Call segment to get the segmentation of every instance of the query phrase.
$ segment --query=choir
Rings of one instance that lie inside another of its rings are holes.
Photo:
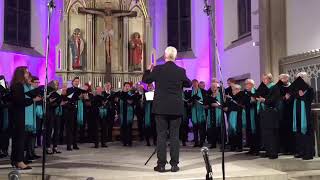
[[[68,87],[64,84],[60,90],[58,81],[51,81],[48,85],[47,113],[44,115],[43,101],[44,86],[40,86],[39,78],[31,75],[26,67],[17,67],[9,87],[4,77],[0,75],[0,158],[8,157],[9,139],[12,138],[11,164],[15,167],[23,170],[32,168],[27,164],[41,157],[35,154],[35,148],[45,143],[47,154],[61,153],[58,148],[58,144],[66,144],[68,151],[79,150],[78,142],[89,142],[94,144],[94,148],[107,147],[107,142],[113,141],[113,128],[119,122],[120,132],[120,140],[124,146],[132,146],[133,140],[133,127],[134,119],[137,118],[138,139],[146,141],[146,146],[151,146],[150,139],[153,145],[157,145],[157,139],[155,118],[152,111],[154,84],[146,84],[146,90],[142,84],[133,85],[128,82],[124,82],[122,91],[116,92],[112,90],[111,82],[107,82],[104,87],[97,87],[93,91],[90,84],[86,83],[83,87],[79,87],[80,81],[76,76],[72,81],[72,87]],[[283,73],[279,77],[279,82],[274,83],[272,74],[263,74],[261,85],[257,86],[252,79],[245,80],[243,89],[233,78],[228,79],[228,88],[223,89],[215,78],[207,91],[204,83],[196,79],[192,81],[192,89],[183,89],[184,111],[180,128],[180,138],[183,146],[186,146],[189,139],[193,139],[194,147],[201,147],[207,142],[211,148],[216,148],[221,143],[221,133],[226,135],[226,146],[230,151],[241,152],[246,148],[250,149],[246,154],[276,159],[280,153],[307,160],[312,159],[315,154],[314,147],[314,128],[311,116],[311,104],[313,100],[313,93],[308,76],[305,72],[299,72],[293,83],[289,83],[289,75]],[[226,125],[222,130],[222,122]]]

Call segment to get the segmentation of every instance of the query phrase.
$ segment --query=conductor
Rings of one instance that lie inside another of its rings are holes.
[[[157,132],[157,159],[158,157],[157,165],[154,169],[154,171],[165,172],[165,166],[167,162],[166,154],[167,156],[166,147],[167,131],[169,126],[170,142],[170,154],[171,158],[170,162],[171,168],[171,172],[175,172],[179,171],[178,162],[179,164],[179,149],[180,145],[179,138],[179,129],[183,112],[184,105],[182,96],[183,92],[183,87],[191,87],[191,81],[187,78],[185,69],[177,66],[174,62],[176,58],[177,54],[176,48],[172,47],[167,47],[165,51],[165,64],[156,66],[151,65],[149,69],[145,71],[142,80],[145,83],[150,83],[155,82],[155,91],[154,100],[153,104],[152,111],[155,115],[156,126]]]

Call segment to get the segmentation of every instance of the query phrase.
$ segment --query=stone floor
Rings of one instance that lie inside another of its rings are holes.
[[[154,147],[147,147],[142,144],[138,143],[133,147],[124,147],[117,143],[111,143],[108,148],[102,149],[97,149],[91,148],[92,144],[86,144],[80,145],[81,150],[77,151],[67,152],[64,146],[61,146],[62,154],[48,157],[48,162],[46,171],[48,176],[47,179],[54,180],[58,179],[61,180],[85,180],[89,177],[93,177],[96,180],[126,180],[130,179],[139,180],[200,180],[205,179],[205,170],[204,163],[200,149],[191,147],[182,147],[181,152],[180,165],[181,171],[174,173],[169,172],[161,174],[153,171],[153,167],[156,163],[156,157],[153,157],[147,166],[143,165],[153,151]],[[282,156],[277,160],[264,159],[248,156],[243,153],[234,153],[228,152],[226,155],[226,179],[231,180],[289,180],[320,179],[320,159],[305,161],[295,159],[291,156]],[[214,175],[214,179],[222,179],[221,166],[221,153],[217,150],[210,150],[209,155],[210,160],[213,166]],[[32,164],[33,170],[22,174],[22,180],[36,180],[41,179],[41,160]],[[8,160],[2,159],[0,162],[0,179],[7,179],[7,174],[13,170],[8,164]],[[165,168],[170,169],[169,165]]]

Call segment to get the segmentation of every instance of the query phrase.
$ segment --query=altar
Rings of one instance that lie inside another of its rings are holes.
[[[93,87],[101,86],[107,81],[111,82],[114,89],[120,89],[125,81],[135,83],[141,81],[142,73],[151,62],[152,52],[152,26],[147,3],[145,0],[65,0],[62,15],[60,21],[60,42],[56,49],[56,75],[62,79],[63,83],[67,83],[77,75],[80,79],[81,84],[87,83],[91,83]]]

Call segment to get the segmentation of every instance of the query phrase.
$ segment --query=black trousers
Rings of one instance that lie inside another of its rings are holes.
[[[180,132],[179,130],[180,134],[180,140],[184,143],[186,143],[188,139],[188,132],[189,128],[188,123],[189,123],[188,121],[189,119],[187,118],[185,119],[183,119],[180,126]]]
[[[36,138],[36,134],[35,134],[31,132],[26,132],[25,141],[26,152],[26,156],[25,156],[27,160],[35,155],[35,146]]]
[[[17,119],[13,118],[12,121],[13,121],[12,132],[12,144],[11,161],[14,162],[22,162],[24,159],[25,138],[25,123],[24,119],[18,118]]]
[[[78,131],[78,125],[77,123],[75,110],[71,110],[68,112],[66,112],[66,127],[67,145],[69,147],[71,147],[71,145],[75,146],[77,145]]]
[[[260,121],[261,129],[261,138],[262,144],[265,149],[268,156],[271,157],[276,157],[278,156],[279,146],[279,114],[277,110],[268,108],[265,111],[261,112],[261,123]]]
[[[308,159],[313,158],[313,157],[315,154],[315,150],[314,133],[309,131],[308,130],[306,134],[301,134],[303,133],[297,132],[295,135],[295,153],[303,158]]]
[[[167,151],[166,153],[167,143],[166,145],[168,127],[170,127],[169,129],[170,141],[170,154],[171,158],[170,163],[173,167],[179,163],[179,151],[180,147],[179,136],[179,129],[181,122],[181,116],[156,115],[155,116],[156,125],[157,133],[157,154],[158,160],[157,164],[160,166],[164,166],[167,162]]]
[[[49,148],[50,148],[52,144],[53,147],[57,147],[58,143],[59,136],[60,132],[60,120],[61,118],[55,115],[54,110],[55,109],[49,109],[48,111],[48,115],[46,123],[46,147]]]
[[[109,128],[109,123],[107,118],[103,119],[100,118],[101,135],[101,143],[102,145],[106,143],[107,142],[109,137],[108,138]],[[112,137],[112,131],[111,133],[111,139]]]
[[[40,146],[42,145],[42,131],[43,119],[37,118],[36,122],[37,122],[36,128],[37,126],[36,139],[37,145]]]
[[[217,143],[220,142],[221,136],[221,127],[210,127],[212,128],[208,128],[207,132],[208,136],[208,142],[214,147],[216,147]]]
[[[106,123],[106,132],[107,134],[106,141],[111,142],[112,140],[113,131],[114,123],[114,114],[110,114],[112,115],[108,115]]]
[[[204,141],[205,143],[206,133],[206,122],[200,122],[202,123],[193,124],[193,128],[194,136],[195,145],[199,145],[199,135],[200,137],[200,145],[203,145]]]
[[[67,116],[66,117],[66,112],[63,107],[63,113],[60,120],[59,136],[59,140],[60,144],[66,143],[65,142],[65,136],[66,118]]]
[[[123,145],[127,145],[131,146],[132,144],[132,124],[130,123],[126,124],[121,126],[121,137]]]
[[[0,146],[0,150],[3,152],[8,152],[9,142],[9,130],[7,129],[5,129],[1,131],[0,134],[0,143],[1,141]]]
[[[151,118],[151,122],[149,127],[145,127],[145,136],[147,144],[150,144],[150,138],[153,138],[153,144],[156,145],[157,139],[156,125],[154,117],[154,115],[150,115],[152,116]]]
[[[145,135],[143,130],[144,130],[143,126],[144,114],[144,109],[142,108],[139,108],[135,109],[136,113],[135,113],[137,117],[138,126],[139,136],[140,140],[143,140],[143,138]]]

